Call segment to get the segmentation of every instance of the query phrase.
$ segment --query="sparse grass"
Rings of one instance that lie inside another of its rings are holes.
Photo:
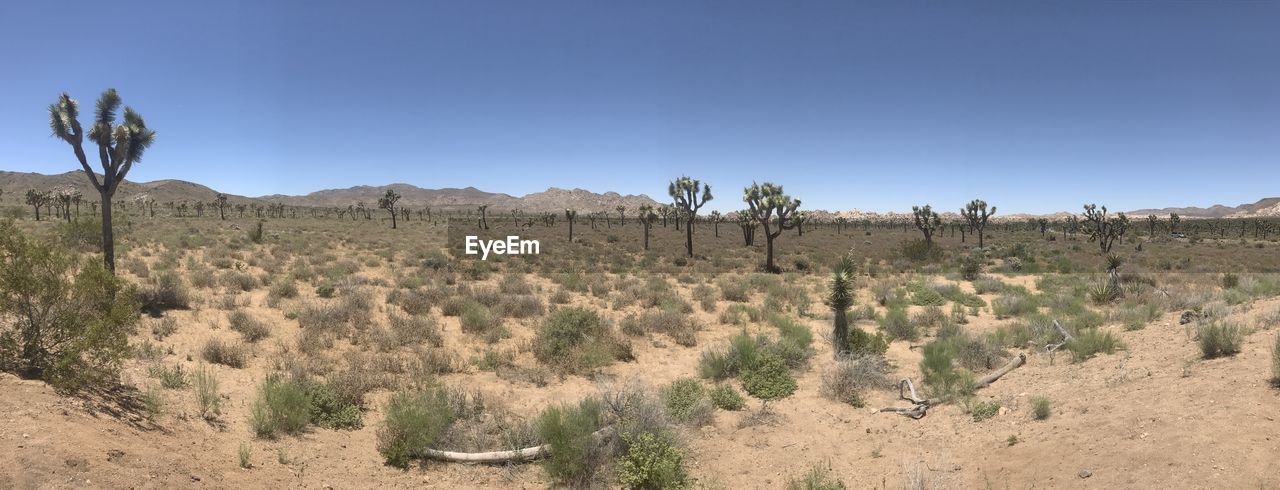
[[[201,416],[207,420],[215,420],[220,416],[222,399],[219,390],[219,381],[215,374],[205,366],[201,366],[194,373],[192,379]]]
[[[1038,396],[1031,399],[1031,403],[1035,420],[1045,420],[1051,416],[1051,401],[1048,397]]]
[[[245,312],[240,310],[236,310],[228,314],[228,320],[230,328],[234,331],[240,333],[244,341],[254,343],[266,338],[270,335],[270,329],[266,324]]]
[[[998,413],[1001,406],[999,402],[995,401],[990,401],[986,402],[975,402],[969,409],[970,414],[975,422],[980,422],[995,417]]]
[[[606,454],[592,437],[592,433],[599,429],[603,421],[602,405],[598,399],[588,398],[575,405],[557,406],[547,407],[539,416],[536,424],[538,432],[542,440],[551,447],[551,455],[543,460],[543,468],[552,479],[564,485],[575,487],[582,486],[587,483],[602,464]]]
[[[821,390],[822,395],[828,399],[858,407],[864,406],[863,393],[870,389],[883,389],[892,386],[892,382],[888,376],[890,368],[883,357],[876,355],[862,355],[838,361],[835,365],[823,374]]]
[[[1118,336],[1107,330],[1095,327],[1078,330],[1071,342],[1070,340],[1065,346],[1072,354],[1074,361],[1079,362],[1089,359],[1099,354],[1113,354],[1116,350],[1123,349],[1124,345]]]
[[[586,374],[598,368],[609,365],[616,360],[629,360],[632,356],[630,348],[594,310],[579,308],[562,308],[547,316],[537,331],[533,344],[534,355],[541,363],[568,373]]]
[[[292,435],[298,434],[310,424],[311,405],[310,398],[304,385],[297,381],[281,379],[278,375],[269,375],[259,388],[258,396],[253,405],[250,418],[250,425],[256,436],[262,438],[274,438],[281,433]]]
[[[159,379],[162,387],[166,389],[182,389],[187,387],[190,383],[188,374],[183,368],[181,364],[175,364],[171,368],[160,364],[156,364],[148,368],[148,375],[155,378]]]
[[[824,464],[813,464],[802,477],[789,477],[785,485],[785,490],[843,490],[847,488],[843,482],[832,473],[829,462]]]
[[[387,464],[394,467],[407,468],[412,460],[421,457],[423,449],[431,448],[454,420],[456,416],[445,389],[438,387],[432,389],[405,391],[398,392],[391,397],[384,410],[384,420],[377,434],[377,448]]]

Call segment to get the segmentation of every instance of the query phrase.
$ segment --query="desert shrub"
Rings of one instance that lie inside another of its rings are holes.
[[[980,422],[991,418],[997,415],[1001,406],[999,402],[995,401],[989,401],[987,402],[976,402],[969,408],[970,414],[975,422]]]
[[[935,262],[941,259],[943,255],[942,248],[932,243],[917,239],[905,242],[900,245],[898,251],[901,257],[914,262]]]
[[[190,298],[186,287],[178,273],[167,271],[157,275],[147,284],[137,290],[138,301],[143,309],[153,316],[159,316],[165,310],[189,308]]]
[[[1077,331],[1072,340],[1066,344],[1066,348],[1071,352],[1074,361],[1079,362],[1089,359],[1100,353],[1111,354],[1117,350],[1123,348],[1123,342],[1115,335],[1109,331],[1098,328],[1085,328]]]
[[[248,342],[256,342],[269,336],[270,331],[266,324],[243,311],[237,310],[228,314],[228,320],[231,329],[241,334],[243,339]]]
[[[969,281],[973,281],[977,279],[981,276],[985,262],[985,258],[978,252],[963,254],[958,260],[958,269],[962,278]]]
[[[1271,350],[1271,375],[1270,382],[1272,386],[1280,388],[1280,335],[1276,335]]]
[[[745,407],[745,399],[732,385],[726,384],[719,384],[709,392],[709,397],[714,406],[723,410],[737,411]]]
[[[443,339],[441,331],[433,318],[429,316],[419,316],[403,315],[392,312],[388,314],[388,319],[391,333],[397,346],[401,346],[424,342],[434,347],[439,347],[443,345]]]
[[[1233,273],[1224,273],[1221,279],[1221,284],[1223,289],[1227,289],[1236,288],[1239,284],[1239,276]]]
[[[985,276],[971,282],[977,294],[992,294],[1009,292],[1019,290],[1020,287],[1010,285],[995,277],[989,276]]]
[[[202,366],[193,373],[192,381],[200,411],[201,416],[207,420],[215,420],[221,413],[221,395],[219,391],[219,382],[215,374],[206,367]]]
[[[744,325],[748,322],[758,322],[763,319],[763,315],[760,309],[744,304],[736,303],[730,305],[722,311],[718,321],[725,324]]]
[[[1200,328],[1199,337],[1199,346],[1204,358],[1213,358],[1239,354],[1244,335],[1243,327],[1233,323],[1216,321]]]
[[[242,271],[228,270],[223,273],[220,277],[220,282],[230,290],[236,290],[246,292],[256,289],[259,285],[258,279],[251,274]]]
[[[972,375],[966,370],[954,367],[954,346],[950,343],[943,340],[936,340],[927,344],[923,348],[923,358],[920,363],[923,384],[934,394],[943,397],[968,394],[972,391]]]
[[[268,297],[274,299],[289,299],[297,297],[299,292],[293,277],[288,276],[278,278],[271,283],[268,292]]]
[[[1120,306],[1115,313],[1115,317],[1123,323],[1126,330],[1138,330],[1144,328],[1148,323],[1158,319],[1162,312],[1159,305],[1151,303],[1141,304],[1131,304],[1127,302]]]
[[[946,299],[936,289],[917,283],[913,283],[909,289],[912,293],[909,300],[910,304],[920,306],[940,306],[946,303]]]
[[[1038,306],[1032,297],[1022,294],[1012,294],[1006,293],[995,299],[991,303],[992,312],[999,318],[1019,317],[1037,311]]]
[[[501,298],[496,308],[502,317],[517,318],[528,318],[540,316],[544,313],[545,309],[541,299],[533,295],[509,295]]]
[[[768,352],[782,358],[787,366],[792,369],[798,369],[806,366],[813,353],[812,344],[813,334],[809,327],[790,318],[780,315],[775,315],[770,318],[770,322],[779,332],[780,336],[779,340],[768,345]]]
[[[470,302],[465,304],[459,317],[462,331],[480,335],[488,342],[492,343],[509,336],[509,332],[503,327],[500,317],[496,315],[487,307],[478,303]]]
[[[875,308],[869,305],[863,305],[865,306],[851,308],[847,313],[847,317],[850,324],[863,320],[877,320],[878,318]]]
[[[940,306],[927,306],[911,316],[911,322],[920,331],[927,332],[931,329],[941,329],[950,325],[950,316],[945,313]]]
[[[156,364],[148,368],[148,375],[155,378],[159,379],[162,387],[166,389],[181,389],[187,387],[189,383],[188,373],[183,368],[181,364],[176,364],[171,368],[165,366],[160,364]]]
[[[432,299],[429,294],[422,291],[407,289],[395,289],[387,293],[386,303],[398,306],[405,312],[412,315],[424,315],[429,313],[432,305]]]
[[[97,253],[101,252],[101,246],[103,242],[101,219],[91,218],[63,222],[58,225],[58,237],[63,245],[70,249],[84,252]],[[113,226],[116,238],[118,241],[122,231],[118,226]]]
[[[901,340],[914,341],[919,339],[920,334],[915,324],[910,319],[905,308],[892,308],[891,306],[879,321],[881,329],[890,337],[894,339]]]
[[[831,474],[829,465],[814,464],[810,468],[803,476],[799,478],[789,477],[785,485],[785,490],[844,490],[847,488],[843,482]]]
[[[720,297],[726,301],[742,303],[749,301],[750,291],[748,283],[738,278],[733,278],[725,277],[717,280],[717,285],[720,292]]]
[[[605,455],[592,435],[602,425],[602,406],[599,400],[589,398],[582,400],[579,404],[560,407],[554,406],[546,408],[540,415],[536,423],[537,430],[544,443],[550,445],[550,454],[543,462],[544,469],[553,480],[569,486],[581,486],[588,481],[603,461]]]
[[[353,397],[351,393],[343,393],[341,384],[336,389],[333,385],[307,381],[303,385],[309,401],[309,417],[311,422],[324,428],[353,430],[360,429],[363,425],[362,414],[359,400],[362,394],[358,394]]]
[[[890,339],[885,336],[882,332],[870,333],[864,331],[860,328],[850,326],[849,331],[848,351],[851,356],[872,355],[883,355],[888,349]]]
[[[423,449],[431,448],[454,420],[456,415],[453,411],[447,391],[443,388],[437,387],[432,389],[403,391],[398,392],[391,397],[384,410],[384,419],[377,433],[377,448],[387,464],[395,467],[406,468],[412,460],[421,456]]]
[[[13,372],[25,377],[44,379],[59,387],[73,388],[104,384],[117,380],[120,366],[129,353],[128,336],[135,328],[139,315],[139,306],[131,287],[108,271],[97,259],[89,258],[82,261],[47,244],[27,238],[10,222],[0,222],[0,320],[0,371]]]
[[[753,337],[744,330],[730,339],[729,347],[725,350],[708,350],[703,352],[699,365],[700,376],[717,381],[735,377],[747,368],[756,362],[763,349],[768,343],[767,339],[763,337]]]
[[[204,360],[211,363],[219,364],[234,368],[243,368],[247,363],[247,352],[242,344],[225,342],[217,338],[211,338],[205,344],[201,351],[201,355]]]
[[[1035,420],[1044,420],[1051,416],[1051,401],[1048,397],[1038,396],[1031,399],[1031,403]]]
[[[761,400],[765,403],[790,396],[797,388],[797,384],[788,369],[784,360],[776,355],[769,354],[761,357],[742,374],[742,384],[745,391],[752,396]]]
[[[278,375],[269,375],[260,386],[258,396],[253,405],[250,417],[250,425],[257,437],[264,438],[274,438],[280,433],[293,435],[301,432],[310,422],[311,407],[310,398],[303,384],[299,382],[282,380]]]
[[[563,371],[582,374],[610,364],[615,360],[624,360],[630,357],[630,347],[622,342],[603,319],[593,310],[572,307],[559,309],[546,317],[536,334],[533,344],[533,351],[538,361]]]
[[[692,297],[699,302],[701,309],[706,312],[712,312],[716,311],[716,307],[717,297],[715,288],[706,284],[700,284],[692,290]]]
[[[170,316],[157,319],[152,321],[151,326],[152,334],[158,339],[163,339],[175,333],[178,328],[176,319]]]
[[[993,368],[1004,361],[1008,355],[995,337],[971,335],[960,326],[952,326],[938,331],[938,341],[947,343],[955,361],[962,367],[974,371]]]
[[[712,406],[707,398],[706,390],[700,382],[692,378],[680,378],[675,380],[661,391],[661,396],[666,408],[667,415],[676,422],[697,426],[704,425],[710,421]]]
[[[687,485],[687,476],[683,462],[683,455],[674,438],[666,432],[661,433],[645,432],[638,435],[626,433],[622,436],[628,448],[626,452],[617,460],[617,472],[619,481],[625,488],[646,489],[669,489],[682,488]]]
[[[509,295],[532,295],[534,292],[532,285],[529,284],[522,275],[514,274],[505,274],[499,284],[499,291],[504,294]]]
[[[866,355],[842,359],[822,375],[822,395],[828,399],[858,407],[863,407],[862,393],[868,389],[879,388],[885,388],[893,384],[888,378],[889,366],[883,357],[877,356]]]

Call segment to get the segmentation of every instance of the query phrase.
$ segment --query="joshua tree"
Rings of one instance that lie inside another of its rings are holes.
[[[806,222],[810,219],[809,213],[802,211],[798,211],[794,214],[793,219],[796,224],[796,228],[798,232],[798,236],[803,236],[803,227]]]
[[[667,222],[668,218],[672,216],[672,210],[670,206],[666,205],[660,205],[657,211],[662,219],[662,224],[664,228],[667,227]]]
[[[829,293],[824,303],[833,310],[834,320],[832,338],[834,359],[838,360],[847,355],[849,346],[848,341],[848,319],[847,312],[853,303],[854,295],[853,274],[854,270],[851,258],[846,256],[833,272]]]
[[[668,192],[678,210],[682,212],[686,222],[686,243],[687,253],[691,258],[694,254],[693,247],[693,228],[698,210],[708,201],[713,199],[709,185],[700,183],[700,181],[683,176],[669,184]]]
[[[573,210],[565,209],[565,215],[566,219],[569,225],[568,230],[569,234],[568,238],[571,243],[573,240],[573,224],[576,219],[577,215],[577,211]],[[646,244],[647,242],[647,235],[646,237]]]
[[[651,205],[647,204],[643,204],[638,208],[639,216],[643,229],[644,243],[644,250],[649,250],[649,236],[652,226],[658,217]]]
[[[933,212],[930,205],[927,204],[922,207],[916,206],[912,207],[914,223],[917,228],[923,233],[926,243],[931,245],[933,233],[941,226],[941,221],[939,215],[935,212]]]
[[[51,193],[47,191],[38,191],[34,189],[27,190],[25,197],[25,204],[33,206],[35,214],[35,220],[40,222],[40,208],[46,206],[49,202],[51,198]]]
[[[53,135],[69,144],[87,176],[100,195],[101,207],[104,261],[108,269],[114,272],[114,241],[111,214],[112,199],[119,185],[126,177],[133,164],[140,161],[145,151],[155,141],[155,132],[147,127],[142,117],[127,105],[123,110],[123,124],[116,124],[116,113],[122,102],[115,89],[109,89],[100,96],[95,108],[93,124],[88,132],[89,139],[97,145],[103,176],[101,180],[90,166],[82,144],[84,135],[78,117],[78,103],[65,92],[48,108],[50,125]]]
[[[1153,238],[1155,237],[1155,229],[1159,219],[1156,215],[1152,214],[1147,217],[1147,219],[1149,226],[1149,236]]]
[[[713,224],[714,232],[714,236],[718,238],[719,237],[718,230],[718,225],[723,219],[723,217],[719,211],[712,211],[709,215]]]
[[[79,190],[71,186],[61,186],[52,190],[52,196],[61,212],[61,217],[66,221],[71,221],[71,214],[70,212],[73,202],[76,201],[81,194]]]
[[[754,238],[758,223],[752,218],[749,210],[745,210],[737,213],[737,221],[743,233],[744,242],[744,246],[751,247],[754,243]]]
[[[480,214],[479,222],[479,226],[481,229],[488,230],[489,228],[487,224],[486,214],[488,205],[480,205],[477,209]]]
[[[619,214],[619,222],[620,226],[625,226],[625,215],[626,207],[622,205],[619,205],[614,208]]]
[[[848,219],[843,217],[838,217],[834,219],[835,225],[836,223],[837,235],[840,235],[843,227],[848,223]]]
[[[782,186],[767,182],[762,185],[755,183],[751,186],[744,189],[744,195],[743,199],[749,206],[748,213],[752,219],[764,228],[767,245],[766,271],[777,273],[778,269],[774,263],[774,241],[784,230],[794,228],[796,224],[792,219],[800,203],[800,199],[794,199],[784,193]]]
[[[1035,222],[1043,239],[1044,235],[1045,236],[1049,222],[1046,218],[1038,218]]]
[[[388,189],[382,198],[380,198],[378,202],[379,208],[386,210],[391,214],[393,229],[397,229],[397,213],[396,204],[401,197],[399,194],[395,193],[393,189]]]
[[[228,203],[228,196],[223,193],[218,193],[215,197],[215,203],[219,210],[221,221],[226,219],[225,211]]]
[[[1175,213],[1171,213],[1169,218],[1170,224],[1170,232],[1173,233],[1178,231],[1180,223],[1180,216]]]
[[[996,214],[997,207],[991,206],[989,210],[985,201],[976,198],[961,209],[961,214],[971,228],[977,232],[979,243],[979,248],[984,248],[984,231],[990,217]]]
[[[1123,212],[1114,217],[1109,217],[1106,206],[1102,206],[1100,212],[1095,204],[1085,204],[1084,209],[1084,218],[1083,223],[1085,231],[1089,236],[1089,241],[1095,241],[1099,244],[1101,253],[1105,255],[1110,253],[1112,246],[1117,240],[1121,239],[1127,230],[1129,221]]]

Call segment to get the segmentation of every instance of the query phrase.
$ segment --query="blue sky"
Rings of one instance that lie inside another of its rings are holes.
[[[134,180],[186,179],[238,194],[303,193],[325,188],[405,182],[425,187],[468,187],[520,195],[554,186],[648,194],[663,201],[668,180],[685,173],[713,184],[715,210],[739,209],[741,188],[754,180],[779,182],[807,208],[901,210],[926,202],[950,210],[978,196],[1008,212],[1076,211],[1083,202],[1104,203],[1114,209],[1249,202],[1280,193],[1280,2],[751,2],[477,1],[444,2],[111,2],[5,2],[0,9],[0,169],[54,173],[77,168],[68,146],[49,137],[44,109],[64,89],[88,107],[104,88],[113,87],[159,131],[156,144],[129,177]]]

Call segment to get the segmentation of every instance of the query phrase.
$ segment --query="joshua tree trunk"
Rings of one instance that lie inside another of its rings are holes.
[[[777,235],[770,233],[766,230],[766,240],[767,244],[766,251],[767,249],[766,270],[771,272],[777,270],[774,264],[774,240]]]
[[[109,174],[104,180],[103,188],[100,193],[102,216],[102,235],[103,239],[102,244],[104,256],[104,261],[108,269],[114,272],[115,268],[114,253],[114,243],[112,223],[112,194],[115,186]]]
[[[837,360],[841,359],[847,352],[848,346],[848,318],[845,311],[835,311],[834,325],[832,338],[834,358]]]

